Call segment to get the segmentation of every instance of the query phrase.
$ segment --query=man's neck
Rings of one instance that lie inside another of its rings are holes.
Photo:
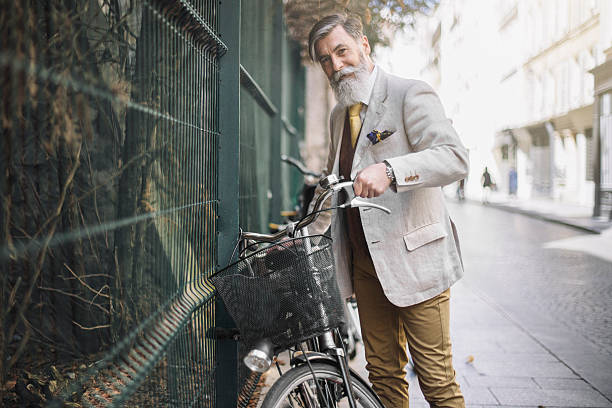
[[[372,60],[368,58],[367,62],[368,68],[368,70],[371,74],[374,69],[375,65]]]

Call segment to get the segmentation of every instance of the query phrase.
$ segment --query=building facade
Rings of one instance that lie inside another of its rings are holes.
[[[477,197],[480,193],[480,175],[486,165],[491,172],[500,191],[521,198],[550,199],[571,204],[596,207],[600,188],[609,188],[607,182],[611,169],[604,157],[610,146],[607,121],[594,118],[598,113],[594,85],[594,72],[605,74],[605,69],[593,70],[604,63],[611,53],[612,41],[612,5],[610,1],[590,0],[509,0],[485,2],[469,0],[458,3],[443,0],[433,16],[419,18],[415,27],[423,58],[420,77],[430,83],[439,93],[450,117],[470,151],[472,170],[467,186],[468,196]],[[603,84],[600,98],[602,119],[606,115],[609,97]]]

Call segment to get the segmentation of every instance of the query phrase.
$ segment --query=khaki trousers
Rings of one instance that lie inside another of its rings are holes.
[[[452,365],[451,343],[449,333],[449,311],[450,289],[433,298],[412,306],[398,307],[389,302],[383,292],[368,252],[364,254],[353,254],[353,277],[365,350],[369,379],[386,408],[409,408],[408,384],[405,367],[409,363],[405,347],[407,343],[422,392],[431,407],[464,407],[465,403],[460,388],[455,379],[455,372]]]

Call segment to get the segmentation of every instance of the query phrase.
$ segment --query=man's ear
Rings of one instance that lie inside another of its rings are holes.
[[[367,36],[364,35],[362,38],[362,44],[365,55],[369,56],[371,52],[371,48],[369,44],[369,42]]]

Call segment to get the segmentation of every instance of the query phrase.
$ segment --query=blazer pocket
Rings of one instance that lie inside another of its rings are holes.
[[[447,236],[447,232],[441,223],[433,223],[417,229],[403,236],[406,247],[408,251],[412,251],[424,245]]]
[[[371,144],[371,146],[370,147],[375,150],[378,149],[379,149],[391,143],[393,141],[388,138],[383,140],[382,140],[375,144],[374,144],[370,142]]]
[[[393,139],[388,138],[375,144],[370,145],[370,151],[373,156],[377,162],[387,159],[391,158],[398,155],[397,145],[393,143]]]

